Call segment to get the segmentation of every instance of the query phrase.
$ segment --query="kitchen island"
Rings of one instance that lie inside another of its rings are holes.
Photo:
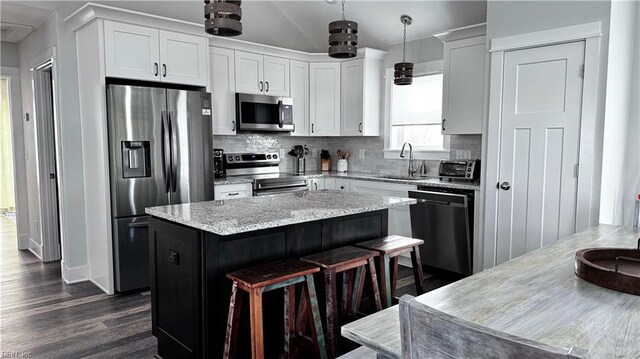
[[[576,347],[589,350],[589,358],[637,358],[640,354],[640,297],[603,288],[582,280],[574,274],[576,250],[592,247],[610,247],[635,248],[640,233],[639,229],[600,225],[560,240],[553,244],[534,251],[498,266],[420,296],[416,300],[448,314],[500,331],[553,346],[567,348]],[[342,327],[343,336],[390,358],[402,358],[398,306],[394,306]]]
[[[149,231],[151,271],[152,331],[158,340],[158,356],[164,358],[214,358],[221,357],[225,331],[231,285],[225,274],[231,271],[255,265],[288,258],[295,258],[387,235],[387,209],[414,204],[416,200],[355,192],[329,191],[313,191],[239,199],[228,201],[214,201],[147,208],[146,212],[151,216]],[[274,291],[264,295],[265,349],[267,353],[277,353],[282,349],[283,304],[280,292]],[[241,323],[241,334],[237,341],[238,357],[244,357],[244,349],[248,348],[248,314],[245,309]]]

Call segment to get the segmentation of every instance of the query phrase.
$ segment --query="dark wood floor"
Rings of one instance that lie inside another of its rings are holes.
[[[151,334],[150,298],[149,293],[108,296],[90,282],[67,285],[61,279],[60,262],[42,263],[30,252],[17,250],[16,226],[0,214],[0,351],[7,354],[2,357],[18,357],[14,352],[25,353],[20,357],[43,358],[152,358],[156,351],[156,340]],[[411,268],[400,266],[397,295],[416,294]],[[452,279],[425,273],[426,290],[431,290],[450,283]]]
[[[67,285],[61,279],[60,262],[42,263],[30,252],[17,250],[16,226],[0,214],[0,349],[2,357],[61,358],[113,358],[117,357],[138,358],[152,358],[156,350],[156,339],[151,335],[150,296],[142,294],[108,296],[90,282]],[[31,356],[11,354],[13,352],[25,353]]]

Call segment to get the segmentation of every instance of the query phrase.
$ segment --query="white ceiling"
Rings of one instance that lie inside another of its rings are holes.
[[[1,41],[12,42],[19,42],[33,30],[45,22],[52,12],[44,9],[34,9],[17,4],[9,3],[2,1],[0,3],[0,37]]]
[[[359,47],[369,47],[386,50],[391,46],[402,41],[402,25],[399,19],[401,14],[408,14],[414,18],[414,24],[408,27],[407,40],[424,38],[449,29],[485,22],[486,18],[486,0],[456,1],[433,1],[427,0],[417,1],[346,0],[345,10],[347,19],[359,22]],[[322,0],[305,0],[291,1],[269,0],[246,0],[242,2],[243,20],[243,34],[238,39],[309,52],[323,52],[327,50],[328,23],[334,20],[340,19],[340,3],[330,4]],[[203,1],[195,0],[167,1],[93,1],[98,3],[197,23],[203,22]],[[57,12],[63,19],[87,2],[83,1],[32,1],[24,0],[11,2]],[[0,17],[5,18],[4,11],[0,10]]]

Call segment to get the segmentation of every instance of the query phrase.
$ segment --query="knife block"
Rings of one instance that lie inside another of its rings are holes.
[[[321,159],[321,171],[330,171],[331,169],[331,159]]]

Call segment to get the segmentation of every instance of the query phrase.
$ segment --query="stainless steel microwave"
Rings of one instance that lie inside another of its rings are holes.
[[[479,179],[480,171],[480,160],[470,160],[454,161],[444,160],[440,162],[439,169],[439,178],[453,180],[453,179],[474,181]]]
[[[289,132],[294,131],[293,112],[293,98],[262,95],[256,95],[236,93],[236,118],[239,130],[244,131]]]

